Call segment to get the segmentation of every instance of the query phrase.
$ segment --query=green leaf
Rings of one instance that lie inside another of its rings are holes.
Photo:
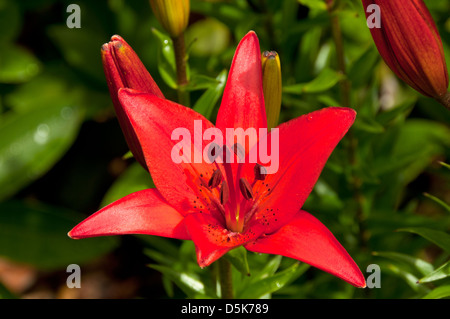
[[[413,108],[417,100],[417,97],[413,97],[409,98],[405,101],[387,111],[380,112],[376,117],[377,122],[381,123],[382,125],[386,125],[395,120],[401,118],[406,118],[409,114]]]
[[[191,78],[187,85],[186,84],[183,88],[188,91],[192,91],[206,89],[213,88],[220,84],[220,82],[214,78],[213,78],[199,74],[194,74]]]
[[[297,0],[299,3],[311,9],[316,10],[322,11],[327,10],[327,8],[325,2],[321,1],[313,0]]]
[[[14,1],[2,0],[0,2],[0,30],[3,30],[0,33],[0,42],[7,42],[13,40],[17,36],[20,31],[22,20],[21,14],[19,8],[18,3]]]
[[[280,255],[276,255],[265,265],[263,269],[252,276],[252,281],[258,281],[265,278],[272,276],[278,269],[280,265],[282,260],[282,256]]]
[[[32,265],[40,269],[48,270],[66,267],[70,264],[79,264],[90,261],[94,258],[104,255],[116,246],[118,242],[115,237],[104,237],[75,240],[68,237],[67,232],[87,216],[60,208],[51,206],[10,201],[8,202],[0,203],[0,255],[15,261]]]
[[[445,278],[449,277],[450,275],[450,261],[447,262],[434,271],[428,274],[419,280],[419,283],[426,283],[431,282]]]
[[[163,265],[174,268],[171,266],[178,260],[162,252],[153,249],[145,248],[144,250],[144,254],[146,255],[156,262]]]
[[[416,292],[419,293],[426,293],[430,290],[424,286],[419,285],[417,284],[418,278],[404,269],[395,265],[391,264],[390,263],[387,267],[392,273],[401,278]]]
[[[302,274],[308,269],[309,265],[300,265],[298,262],[288,268],[269,277],[263,279],[259,281],[254,282],[246,287],[238,294],[238,298],[246,299],[248,298],[255,299],[260,298],[265,295],[276,291],[282,288],[297,278]]]
[[[179,248],[177,244],[177,240],[175,239],[156,236],[142,235],[133,235],[143,241],[146,245],[151,247],[160,252],[162,252],[173,259],[178,259],[179,255]]]
[[[248,12],[243,10],[242,6],[236,5],[236,3],[219,2],[199,1],[191,1],[191,11],[202,14],[206,17],[214,17],[218,20],[224,22],[226,25],[230,26],[230,25],[234,26],[245,19]]]
[[[403,124],[394,127],[381,136],[377,142],[388,144],[390,149],[385,148],[381,149],[374,147],[378,155],[372,165],[372,173],[378,176],[383,175],[400,175],[403,183],[406,184],[415,179],[433,160],[436,155],[444,153],[445,149],[450,146],[450,129],[446,126],[433,121],[418,119],[410,119]]]
[[[211,87],[198,99],[193,108],[197,112],[203,115],[207,118],[210,119],[215,106],[218,101],[222,95],[226,83],[227,75],[227,70],[223,70],[216,78],[216,85]]]
[[[152,32],[158,41],[159,41],[160,47],[157,58],[158,62],[157,64],[160,75],[168,86],[174,89],[178,88],[176,70],[175,55],[173,46],[173,42],[170,37],[161,32],[153,27]]]
[[[65,26],[55,25],[50,27],[48,31],[49,36],[61,51],[66,61],[73,67],[92,77],[100,83],[104,83],[105,79],[104,72],[102,66],[100,52],[101,45],[105,42],[105,38],[100,32],[96,32],[85,26],[78,29],[70,29]]]
[[[8,118],[0,127],[0,200],[12,195],[23,187],[41,176],[57,162],[72,144],[76,137],[82,117],[82,113],[77,107],[57,105],[33,110],[24,114],[9,114]]]
[[[306,93],[317,93],[325,91],[330,89],[335,86],[338,82],[345,77],[341,74],[331,69],[325,68],[319,74],[316,78],[311,81],[307,83],[302,83],[283,87],[283,92],[288,93],[300,95]]]
[[[423,299],[439,299],[443,298],[450,297],[450,285],[444,285],[446,286],[441,286],[436,288],[423,297]]]
[[[247,276],[250,276],[250,272],[249,265],[247,259],[247,250],[242,246],[239,247],[234,249],[228,252],[224,257],[226,259],[241,273]]]
[[[155,187],[152,180],[150,175],[139,163],[135,162],[129,166],[125,172],[119,177],[109,189],[105,195],[102,201],[101,206],[105,206],[117,200],[130,194],[138,191]]]
[[[426,193],[424,193],[424,197],[425,196],[433,201],[443,208],[448,212],[450,212],[450,205],[449,205],[442,200],[430,194]]]
[[[9,45],[0,45],[0,83],[9,83],[13,84],[26,82],[39,73],[42,67],[40,61],[36,58],[28,51],[21,47]]]
[[[348,77],[352,83],[352,88],[357,88],[366,85],[373,79],[373,71],[377,62],[379,61],[380,56],[378,52],[375,47],[371,45],[352,63],[349,69],[348,73]]]
[[[439,162],[440,164],[441,165],[446,168],[450,170],[450,165],[444,162]]]
[[[373,255],[378,256],[384,257],[407,265],[418,271],[421,275],[425,275],[433,271],[434,269],[433,265],[419,258],[416,258],[402,253],[392,252],[373,252]]]
[[[358,130],[375,134],[379,134],[384,132],[385,128],[379,123],[375,120],[369,117],[362,115],[358,115],[353,126],[354,128]]]
[[[16,113],[25,113],[35,109],[39,109],[52,106],[65,106],[80,101],[81,94],[81,87],[74,87],[73,83],[70,83],[59,75],[51,74],[48,72],[44,72],[30,81],[22,85],[17,89],[5,97],[6,104],[12,108]],[[59,68],[57,72],[66,74],[70,71],[65,68]]]
[[[171,268],[165,266],[152,264],[148,266],[160,272],[174,282],[188,297],[193,298],[199,295],[206,296],[206,292],[204,284],[200,281],[196,275],[189,273],[180,271],[176,271]]]
[[[409,232],[417,234],[428,240],[432,242],[444,250],[448,253],[450,253],[450,235],[444,232],[422,227],[414,227],[412,228],[403,228],[398,230],[398,231],[405,232]]]

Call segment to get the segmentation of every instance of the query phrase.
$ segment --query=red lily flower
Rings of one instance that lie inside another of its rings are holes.
[[[214,127],[206,118],[190,109],[154,95],[129,89],[120,89],[118,94],[120,102],[136,134],[143,151],[146,163],[157,189],[149,189],[131,194],[109,205],[86,219],[68,233],[73,238],[123,234],[147,234],[194,241],[198,263],[202,268],[209,265],[232,249],[242,245],[250,251],[282,255],[300,260],[337,276],[357,287],[365,287],[365,280],[357,265],[328,229],[314,217],[300,209],[316,182],[325,163],[334,148],[355,120],[355,112],[348,108],[329,107],[300,117],[278,126],[279,138],[279,170],[272,174],[263,174],[258,163],[210,163],[206,161],[175,164],[170,155],[175,144],[170,136],[176,128],[185,128],[191,132],[192,150],[197,153],[200,149],[195,144],[194,121],[200,121],[202,132]],[[241,41],[236,51],[215,126],[225,134],[226,128],[267,128],[262,85],[262,74],[259,43],[255,32],[249,32]],[[267,137],[270,145],[273,138],[273,128]],[[201,151],[209,144],[202,139]],[[243,153],[248,157],[250,144]]]

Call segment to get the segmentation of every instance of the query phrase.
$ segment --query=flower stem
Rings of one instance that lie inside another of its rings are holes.
[[[340,83],[340,93],[342,106],[347,107],[351,107],[351,83],[347,77],[346,69],[345,54],[339,17],[332,6],[329,10],[333,40],[335,44],[337,64],[338,71],[344,76]],[[362,180],[352,169],[351,182],[354,195],[353,195],[356,205],[356,217],[358,221],[360,229],[359,231],[360,241],[363,246],[365,246],[364,225],[364,204],[365,200],[361,191],[362,185]],[[349,162],[352,168],[357,167],[358,165],[357,150],[358,140],[354,135],[352,129],[350,129],[347,134],[348,141],[347,148],[349,158]],[[336,9],[338,6],[334,6]]]
[[[230,262],[223,258],[220,258],[218,261],[219,278],[221,290],[221,298],[224,299],[233,299],[232,275],[232,270]]]
[[[341,31],[341,27],[338,15],[334,12],[330,12],[331,26],[332,34],[336,49],[337,64],[338,70],[341,74],[345,76],[340,82],[340,88],[342,105],[340,106],[346,107],[350,107],[350,97],[351,85],[350,81],[346,78],[346,67],[342,35]]]
[[[447,92],[446,94],[441,97],[436,99],[436,100],[444,106],[449,110],[450,110],[450,92]]]
[[[188,83],[187,75],[186,52],[185,42],[184,37],[184,33],[182,33],[176,37],[172,37],[174,47],[176,67],[178,90],[177,88],[178,98],[178,102],[183,105],[189,107],[190,103],[190,99],[189,92],[184,88]]]

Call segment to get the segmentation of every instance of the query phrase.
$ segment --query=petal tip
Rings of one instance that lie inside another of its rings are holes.
[[[72,239],[79,239],[74,233],[75,228],[73,229],[67,233],[67,236]]]
[[[251,30],[242,38],[241,43],[246,41],[249,40],[255,41],[258,45],[259,47],[259,39],[255,31]]]
[[[117,41],[124,42],[124,40],[121,36],[116,34],[117,35],[113,35],[111,38],[111,41]]]

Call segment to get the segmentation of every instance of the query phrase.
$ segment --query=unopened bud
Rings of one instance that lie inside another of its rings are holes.
[[[187,27],[189,19],[190,7],[190,0],[150,0],[150,4],[155,15],[157,19],[165,30],[173,37],[177,37],[181,35]]]
[[[139,142],[133,127],[124,111],[122,106],[118,98],[118,93],[121,88],[130,88],[145,93],[152,94],[160,98],[164,98],[163,94],[131,46],[120,36],[114,35],[109,43],[102,44],[101,53],[104,71],[116,114],[127,143],[136,160],[145,168],[147,168],[142,149]]]
[[[267,119],[268,130],[278,125],[281,105],[282,93],[282,84],[280,60],[278,54],[274,51],[265,51],[262,55],[263,88],[264,97]]]
[[[449,81],[442,41],[437,28],[430,13],[422,0],[362,0],[368,20],[372,14],[369,6],[377,5],[381,22],[381,28],[373,27],[369,29],[380,54],[388,66],[392,69],[395,74],[413,88],[424,95],[438,99],[442,99],[447,92]]]

